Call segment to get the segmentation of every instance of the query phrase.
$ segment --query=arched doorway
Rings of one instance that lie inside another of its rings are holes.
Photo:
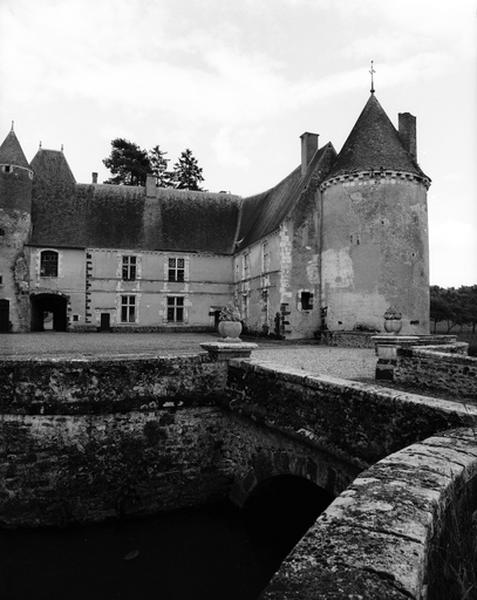
[[[47,330],[62,331],[66,331],[67,327],[67,297],[60,294],[48,293],[39,293],[31,296],[31,308],[32,320],[31,327],[32,331],[43,331]]]
[[[0,299],[0,332],[4,333],[5,332],[9,332],[10,330],[9,304],[9,300],[5,299]]]
[[[259,545],[263,545],[271,548],[275,558],[279,561],[292,549],[318,517],[328,506],[333,501],[334,496],[324,489],[303,477],[291,475],[278,475],[264,480],[255,487],[244,504],[242,509],[246,525],[251,535]]]

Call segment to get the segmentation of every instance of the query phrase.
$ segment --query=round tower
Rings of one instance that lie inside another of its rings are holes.
[[[402,334],[420,334],[429,332],[429,270],[427,192],[431,180],[422,172],[416,161],[416,119],[408,113],[399,114],[399,132],[394,127],[376,98],[373,89],[370,97],[330,171],[321,186],[323,227],[322,250],[322,306],[327,308],[327,327],[331,330],[375,329],[383,331],[383,315],[391,305],[402,313]]]
[[[30,327],[29,288],[29,276],[28,261],[25,252],[25,245],[29,240],[31,228],[31,203],[33,174],[13,129],[14,124],[0,147],[0,332],[15,331],[28,331]]]

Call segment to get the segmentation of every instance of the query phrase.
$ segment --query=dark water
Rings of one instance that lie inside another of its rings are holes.
[[[161,600],[255,600],[284,558],[332,499],[325,491],[304,479],[288,476],[271,478],[256,488],[241,511],[228,502],[164,513],[143,519],[131,519],[66,529],[0,531],[0,600],[130,600],[154,599]]]
[[[6,531],[0,532],[0,600],[27,599],[95,600],[156,598],[161,600],[198,599],[245,600],[257,597],[281,562],[283,550],[267,543],[253,532],[244,521],[244,515],[228,502],[217,505],[177,511],[145,519],[121,521],[79,528]]]

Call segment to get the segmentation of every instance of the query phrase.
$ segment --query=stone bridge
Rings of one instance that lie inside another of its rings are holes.
[[[216,353],[182,357],[54,358],[31,360],[3,359],[0,365],[0,522],[5,526],[37,526],[101,520],[125,514],[142,514],[203,503],[229,496],[241,506],[267,482],[279,477],[298,477],[316,484],[326,498],[337,498],[309,530],[283,564],[263,594],[263,599],[322,598],[359,598],[359,589],[366,589],[365,598],[425,598],[436,598],[428,574],[442,572],[441,564],[449,558],[436,552],[456,529],[449,508],[456,508],[462,528],[457,531],[463,537],[477,498],[477,451],[472,429],[477,421],[477,408],[360,383],[308,374]]]

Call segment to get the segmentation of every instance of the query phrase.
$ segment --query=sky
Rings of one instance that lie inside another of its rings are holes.
[[[14,119],[16,133],[29,161],[42,141],[42,148],[60,149],[61,145],[78,182],[87,183],[96,170],[101,182],[110,175],[101,160],[110,154],[112,138],[123,137],[147,149],[159,144],[173,164],[184,149],[190,147],[203,169],[205,189],[247,196],[273,187],[300,163],[300,135],[305,131],[319,132],[320,146],[331,141],[338,152],[370,95],[370,59],[374,59],[376,96],[396,126],[398,112],[412,112],[417,118],[419,164],[433,182],[429,191],[430,284],[453,286],[477,284],[477,0],[0,0],[0,139],[6,136]]]

